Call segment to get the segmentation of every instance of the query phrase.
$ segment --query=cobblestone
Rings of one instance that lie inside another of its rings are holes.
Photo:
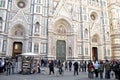
[[[47,72],[43,73],[45,72],[33,74],[27,75],[17,74],[19,73],[8,75],[8,76],[4,74],[6,73],[0,74],[0,80],[90,80],[87,76],[87,72],[79,72],[79,73],[78,77],[77,75],[75,76],[73,75],[73,71],[69,72],[71,71],[65,71],[63,76],[59,75],[60,76],[56,76],[56,74],[53,75],[53,74],[50,75],[48,74],[49,72],[48,68],[42,68]],[[91,79],[94,80],[100,80],[99,78],[93,78],[95,79]],[[57,70],[55,68],[55,74]],[[107,79],[102,79],[102,80],[106,80]],[[115,79],[111,79],[109,80],[113,80]]]

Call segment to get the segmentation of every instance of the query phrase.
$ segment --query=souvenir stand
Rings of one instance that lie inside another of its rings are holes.
[[[37,69],[38,66],[37,66],[39,62],[39,55],[34,53],[22,53],[21,56],[22,60],[20,61],[22,61],[21,68],[21,73],[24,74],[30,74],[36,72],[37,72],[38,67]]]

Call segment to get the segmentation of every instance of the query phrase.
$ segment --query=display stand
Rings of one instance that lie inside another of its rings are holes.
[[[32,68],[31,70],[32,62],[33,58],[31,57],[22,56],[22,74],[31,74],[31,72]]]
[[[21,68],[21,73],[24,74],[29,74],[33,73],[38,72],[38,64],[39,62],[37,61],[40,61],[34,58],[38,58],[39,60],[39,55],[34,53],[22,53],[21,55],[22,61],[21,59],[22,63]]]

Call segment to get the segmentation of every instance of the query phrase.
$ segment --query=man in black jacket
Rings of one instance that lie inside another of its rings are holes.
[[[54,64],[52,60],[49,65],[49,74],[50,76],[52,71],[54,75]]]
[[[117,72],[118,76],[118,80],[120,80],[120,61],[118,61],[118,74]]]
[[[78,68],[79,66],[77,61],[73,64],[74,66],[74,76],[76,72],[78,76]]]

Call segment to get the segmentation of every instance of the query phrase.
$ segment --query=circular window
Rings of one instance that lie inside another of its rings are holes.
[[[96,20],[97,18],[97,13],[96,12],[92,12],[90,16],[90,17],[92,20]]]
[[[25,2],[21,1],[20,0],[17,4],[19,8],[24,8],[25,6]]]

